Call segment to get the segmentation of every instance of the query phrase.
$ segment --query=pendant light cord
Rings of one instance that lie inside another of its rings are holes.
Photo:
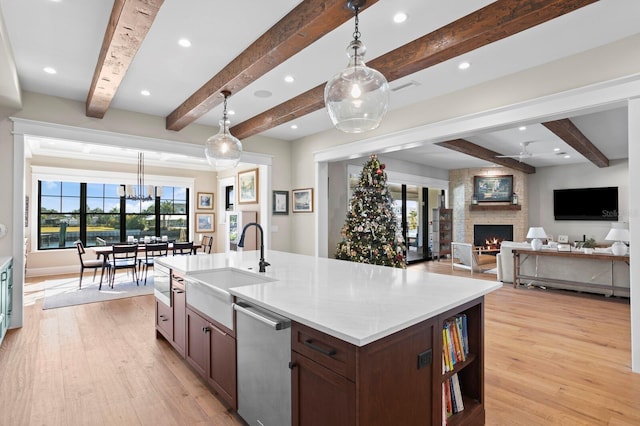
[[[224,98],[223,105],[223,125],[224,133],[227,133],[228,129],[227,128],[228,117],[227,112],[227,99],[230,94],[231,93],[227,91],[223,91],[221,92]]]
[[[359,7],[357,6],[354,7],[355,19],[355,30],[353,34],[353,38],[357,41],[360,38],[361,34],[359,31],[359,14],[358,16],[359,11]]]

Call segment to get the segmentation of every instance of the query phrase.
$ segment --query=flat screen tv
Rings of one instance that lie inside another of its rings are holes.
[[[555,220],[574,220],[597,221],[610,221],[614,222],[618,220],[618,187],[600,187],[596,188],[554,189],[554,212]]]

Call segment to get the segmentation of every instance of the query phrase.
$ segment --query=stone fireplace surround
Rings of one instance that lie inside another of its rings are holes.
[[[506,224],[513,225],[513,241],[526,241],[526,235],[528,228],[528,207],[527,174],[508,168],[485,167],[487,168],[475,168],[451,170],[449,174],[449,207],[453,209],[453,241],[474,243],[474,225],[478,224],[487,225],[502,225]],[[482,203],[488,209],[481,211],[469,211],[473,193],[474,176],[487,176],[489,175],[513,175],[514,192],[518,195],[520,210],[491,210],[489,206],[504,206],[505,203]]]

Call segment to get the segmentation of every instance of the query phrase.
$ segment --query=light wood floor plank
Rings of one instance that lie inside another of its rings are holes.
[[[242,425],[241,421],[216,398],[166,341],[154,337],[154,296],[148,296],[42,311],[42,287],[36,283],[27,286],[28,304],[25,308],[25,328],[9,331],[0,349],[0,424],[21,425]],[[566,292],[518,288],[507,286],[485,297],[485,401],[487,425],[532,426],[543,425],[640,425],[640,375],[630,372],[630,310],[628,300]],[[468,271],[452,271],[447,261],[410,266],[434,272],[469,277]],[[495,275],[474,274],[473,278],[495,280]]]

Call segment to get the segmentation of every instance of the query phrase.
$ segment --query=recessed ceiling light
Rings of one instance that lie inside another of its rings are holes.
[[[470,62],[466,61],[462,61],[464,62],[459,63],[458,68],[461,70],[465,70],[469,68],[470,68],[471,65]]]
[[[47,66],[42,70],[46,73],[51,74],[56,74],[57,72],[55,68]]]
[[[406,13],[402,12],[399,12],[394,15],[393,20],[396,23],[402,23],[406,21],[407,20],[407,16]]]
[[[227,113],[229,115],[235,115],[235,111],[233,110],[228,110]]]
[[[567,159],[572,157],[569,155],[564,155],[563,159],[564,158]]]
[[[150,94],[151,94],[149,90],[141,90],[141,95],[146,96],[150,96]]]
[[[178,44],[183,47],[190,47],[191,45],[190,39],[182,38],[178,40]]]
[[[554,148],[553,151],[556,152],[560,151],[560,148]]]
[[[298,126],[295,124],[294,124],[290,126],[290,128],[296,130],[294,129],[298,129]]]
[[[296,80],[295,79],[294,77],[290,75],[286,75],[284,78],[284,81],[288,83],[292,83]]]
[[[520,126],[519,129],[520,131],[524,131],[528,128],[525,126]]]

